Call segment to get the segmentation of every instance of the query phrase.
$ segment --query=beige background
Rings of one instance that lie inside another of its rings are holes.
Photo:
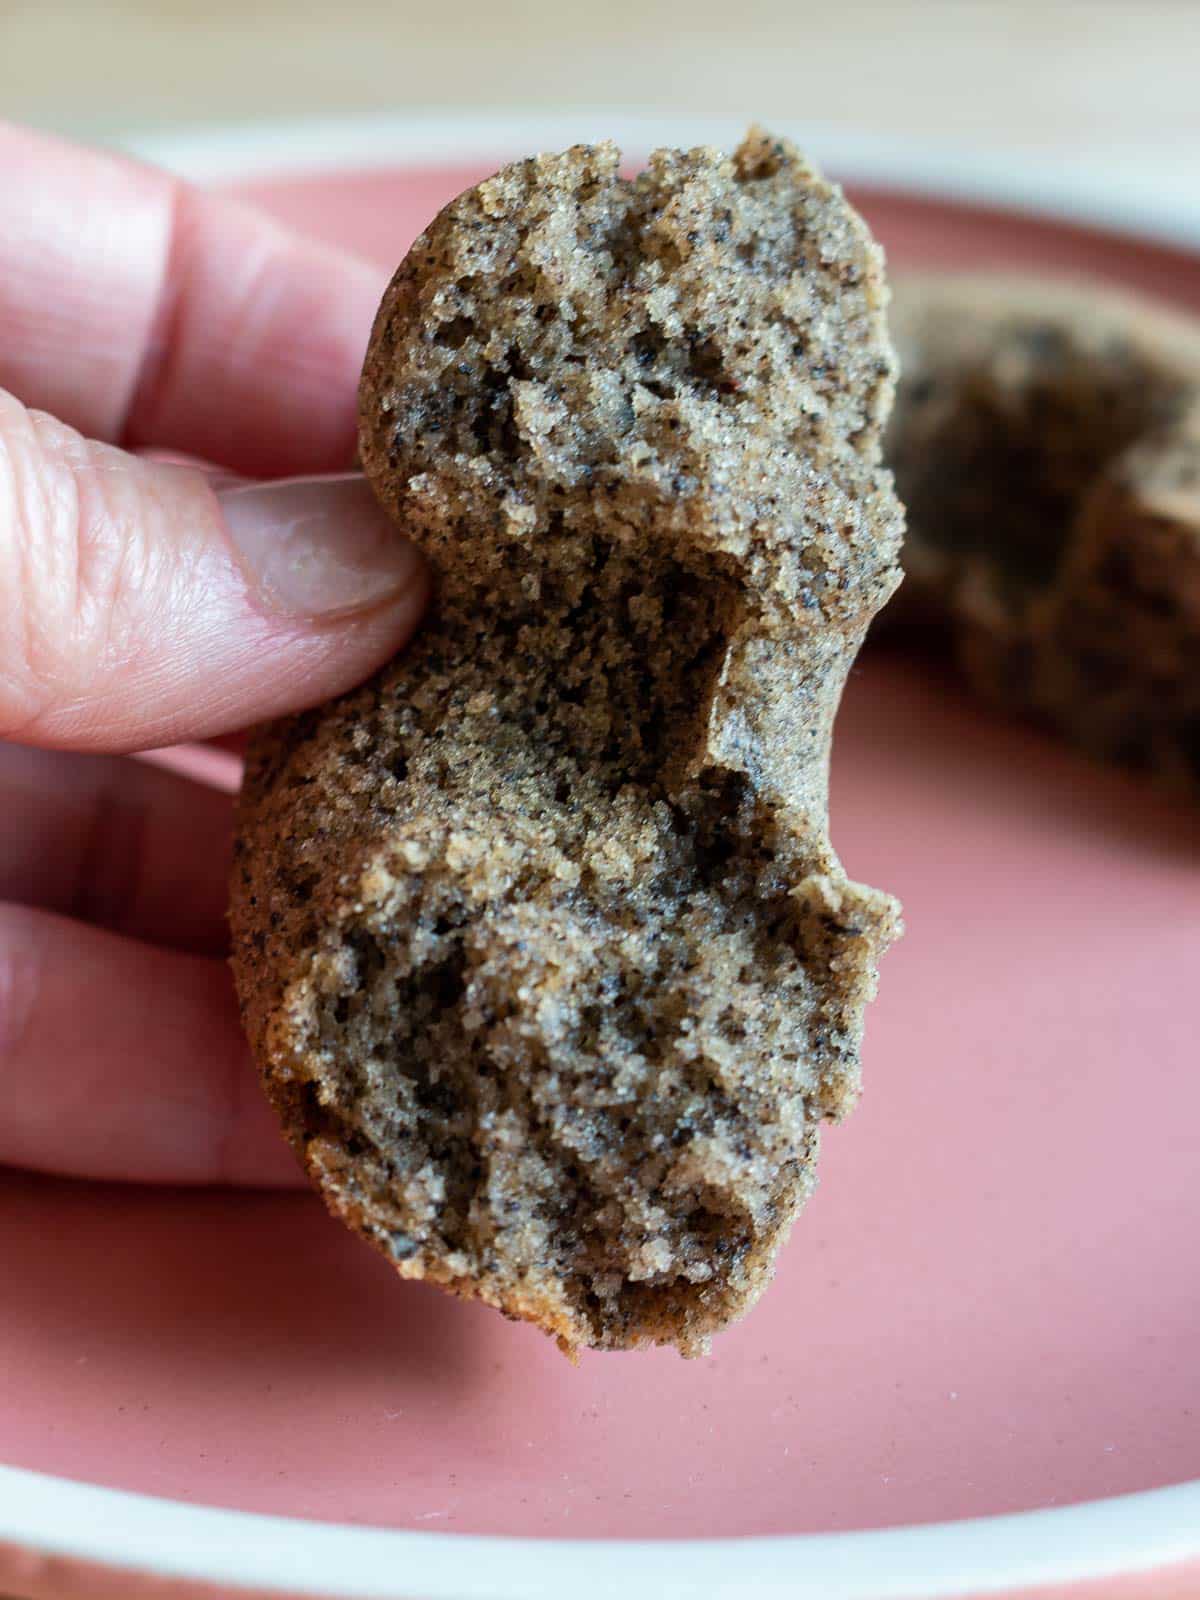
[[[1200,4],[1195,0],[925,0],[696,0],[670,6],[650,0],[558,0],[429,0],[420,5],[374,0],[328,0],[319,6],[278,0],[152,0],[105,4],[82,0],[0,0],[0,107],[9,117],[97,137],[133,128],[301,113],[443,107],[621,105],[652,111],[689,110],[793,118],[979,149],[1016,148],[1024,157],[1099,168],[1110,161],[1123,182],[1140,165],[1180,192],[1200,187]]]

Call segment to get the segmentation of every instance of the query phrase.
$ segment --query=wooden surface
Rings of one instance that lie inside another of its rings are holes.
[[[1130,182],[1143,165],[1183,190],[1200,175],[1200,4],[1195,0],[843,0],[695,0],[669,6],[649,0],[559,0],[425,0],[335,0],[317,7],[290,0],[24,0],[0,0],[0,106],[8,117],[96,137],[133,128],[321,112],[449,107],[621,105],[649,111],[689,110],[790,118],[972,148],[1015,150],[1030,158],[1113,167],[1115,181]]]

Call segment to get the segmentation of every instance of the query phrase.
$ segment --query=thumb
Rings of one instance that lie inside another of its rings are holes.
[[[82,437],[53,418],[26,409],[0,390],[0,737],[60,748],[128,750],[209,737],[315,703],[360,681],[406,640],[426,603],[427,581],[420,555],[387,521],[360,475],[220,486],[195,468],[139,458]]]

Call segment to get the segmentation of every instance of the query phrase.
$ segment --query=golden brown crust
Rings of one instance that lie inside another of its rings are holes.
[[[416,243],[383,299],[363,374],[360,451],[377,493],[438,569],[437,606],[410,650],[352,696],[262,732],[249,753],[233,893],[234,959],[246,1024],[274,1104],[329,1204],[399,1267],[543,1326],[566,1349],[673,1342],[689,1354],[756,1297],[813,1178],[818,1126],[854,1103],[863,1008],[874,987],[876,958],[898,928],[894,901],[848,881],[827,839],[828,740],[842,684],[869,620],[896,584],[900,513],[878,453],[893,378],[880,258],[857,217],[789,146],[753,134],[736,154],[660,152],[635,183],[620,178],[611,146],[520,162],[452,203]]]
[[[989,698],[1009,708],[1035,714],[1099,757],[1148,770],[1175,787],[1200,797],[1200,324],[1123,292],[1070,283],[976,274],[901,280],[891,318],[905,371],[886,445],[908,513],[907,581],[896,617],[948,620],[967,676]]]

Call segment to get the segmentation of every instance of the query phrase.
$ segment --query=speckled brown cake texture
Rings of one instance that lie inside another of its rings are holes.
[[[904,373],[886,447],[910,521],[904,556],[909,581],[888,617],[949,621],[968,677],[990,700],[1039,717],[1097,756],[1145,770],[1200,799],[1200,323],[1123,292],[1040,280],[972,275],[901,280],[891,316]]]
[[[826,802],[831,727],[843,683],[869,621],[896,585],[902,514],[878,457],[894,380],[881,259],[860,219],[790,146],[753,133],[736,153],[659,151],[636,181],[620,177],[615,147],[581,147],[514,165],[452,202],[415,244],[387,291],[373,332],[361,389],[361,456],[377,494],[437,570],[436,606],[413,645],[358,693],[262,732],[250,750],[234,885],[235,968],[248,1031],[285,1128],[331,1207],[411,1277],[425,1278],[539,1324],[567,1349],[673,1343],[690,1355],[757,1296],[813,1179],[819,1124],[844,1115],[857,1096],[863,1013],[898,915],[892,899],[848,880],[828,840]]]

